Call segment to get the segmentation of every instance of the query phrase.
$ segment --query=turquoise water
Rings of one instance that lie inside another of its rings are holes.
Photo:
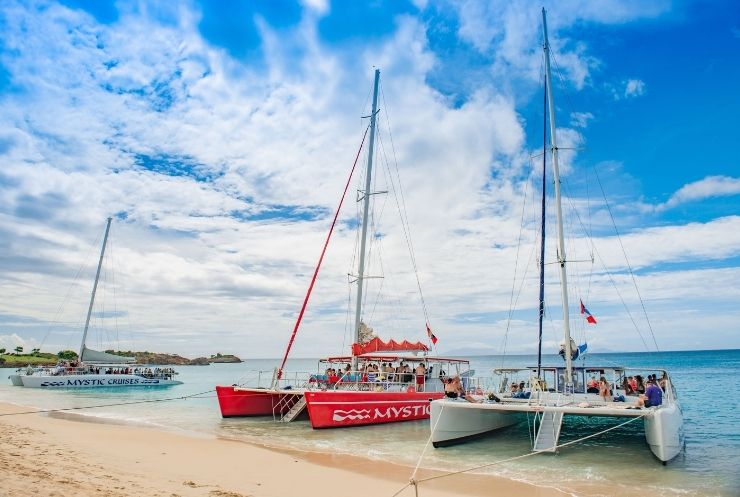
[[[672,375],[684,413],[686,447],[685,452],[665,467],[655,460],[644,441],[641,423],[635,423],[563,450],[556,455],[539,455],[490,467],[480,471],[568,490],[576,494],[587,492],[593,495],[593,488],[622,487],[657,496],[680,495],[740,496],[740,479],[737,468],[740,455],[740,414],[738,403],[740,396],[740,350],[719,351],[600,354],[588,354],[587,365],[599,365],[667,369]],[[255,370],[269,370],[275,366],[276,360],[251,360],[242,364],[179,367],[184,385],[161,389],[111,389],[104,391],[45,391],[12,387],[6,377],[13,370],[1,369],[0,401],[44,408],[74,407],[121,402],[164,399],[208,392],[197,398],[73,411],[78,414],[115,421],[225,436],[277,447],[351,454],[414,466],[422,454],[429,435],[428,420],[337,430],[312,430],[308,422],[300,420],[288,424],[276,423],[269,419],[221,419],[213,388],[217,384],[231,384],[252,377]],[[531,444],[526,424],[464,445],[439,449],[427,448],[421,466],[446,470],[459,470],[509,458],[530,452]],[[611,420],[595,419],[568,423],[563,430],[595,432],[618,423]],[[497,356],[470,357],[471,365],[482,376],[488,376],[491,369],[502,366],[502,358]],[[532,366],[536,356],[509,356],[503,365],[507,367]],[[316,360],[298,359],[291,362],[288,369],[310,371],[316,368]],[[545,364],[560,364],[562,359],[548,355]]]

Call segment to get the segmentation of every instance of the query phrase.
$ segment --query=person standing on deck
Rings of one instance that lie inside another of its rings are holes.
[[[417,391],[421,392],[424,391],[424,385],[425,381],[426,369],[424,363],[420,363],[416,368],[415,372],[416,374],[416,385]]]

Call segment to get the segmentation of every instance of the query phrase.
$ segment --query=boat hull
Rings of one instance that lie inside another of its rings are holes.
[[[14,375],[10,375],[9,378],[11,380],[11,384],[14,386],[23,386],[23,383],[20,375],[16,374]]]
[[[182,381],[160,378],[146,378],[142,376],[129,374],[90,374],[88,375],[59,375],[55,376],[49,375],[38,376],[32,375],[14,375],[10,377],[14,385],[29,388],[58,389],[79,389],[125,387],[148,387],[169,386],[182,384]]]
[[[431,403],[430,424],[432,431],[432,443],[434,447],[440,447],[458,444],[481,436],[488,433],[514,425],[522,419],[520,413],[514,412],[503,412],[481,408],[481,404],[475,404],[462,400],[441,399]]]
[[[326,390],[328,391],[306,391],[305,395],[309,417],[312,427],[317,429],[328,428],[337,428],[426,419],[430,418],[430,401],[442,398],[442,392],[387,392]]]
[[[673,459],[682,451],[684,444],[683,419],[680,407],[676,404],[662,406],[654,411],[652,415],[644,417],[644,428],[646,440],[651,450],[656,457],[664,463]]]
[[[289,392],[297,394],[299,392],[291,391],[282,391],[254,388],[245,388],[233,386],[216,386],[216,392],[222,417],[226,418],[233,417],[241,417],[270,416],[276,414],[283,414],[287,409],[287,405],[282,409],[275,410],[280,403],[280,400]]]

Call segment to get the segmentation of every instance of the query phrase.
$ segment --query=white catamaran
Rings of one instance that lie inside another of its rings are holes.
[[[136,360],[132,357],[125,357],[87,348],[86,341],[100,275],[112,219],[108,218],[83,333],[78,361],[63,361],[53,367],[29,367],[20,369],[8,377],[14,386],[37,388],[69,389],[144,386],[167,386],[181,384],[183,382],[173,379],[178,373],[171,368],[153,368],[148,365],[131,364]]]
[[[683,449],[683,417],[670,376],[666,371],[652,368],[590,367],[574,367],[573,360],[582,352],[571,338],[570,331],[565,245],[564,241],[555,118],[550,69],[550,49],[548,41],[545,10],[543,9],[545,80],[550,126],[551,153],[555,192],[558,244],[557,254],[561,285],[564,339],[561,352],[565,361],[565,366],[543,367],[540,363],[535,367],[520,369],[498,369],[493,372],[497,379],[494,392],[478,402],[468,402],[455,397],[436,400],[431,403],[431,439],[435,447],[454,444],[521,422],[533,420],[536,435],[533,446],[535,452],[557,452],[564,416],[586,416],[611,417],[628,422],[635,418],[642,418],[646,440],[653,454],[664,463],[676,457]],[[648,401],[635,395],[645,390],[642,375],[648,378],[648,389],[660,388],[657,405],[650,406],[653,391],[648,391]],[[540,327],[543,311],[543,287],[544,261],[540,260]],[[592,319],[583,305],[580,312]],[[601,378],[601,385],[594,384],[596,378]],[[632,382],[636,377],[639,381],[639,386]]]

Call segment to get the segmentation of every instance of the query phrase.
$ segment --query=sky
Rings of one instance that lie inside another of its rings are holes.
[[[426,340],[426,322],[435,331],[438,354],[535,353],[537,338],[539,231],[543,138],[542,5],[547,9],[560,166],[572,336],[595,352],[740,348],[740,150],[737,146],[740,76],[740,4],[730,0],[586,1],[328,1],[7,1],[0,7],[0,348],[78,349],[107,216],[113,220],[87,346],[177,353],[190,357],[230,352],[248,359],[283,355],[369,120],[374,69],[380,69],[378,128],[375,148],[363,319],[382,338]],[[346,354],[352,341],[360,203],[368,161],[365,142],[292,351],[296,358]],[[546,207],[544,352],[555,352],[562,337],[561,286],[557,269],[552,171],[546,173]],[[597,318],[597,325],[586,325],[579,301]]]

